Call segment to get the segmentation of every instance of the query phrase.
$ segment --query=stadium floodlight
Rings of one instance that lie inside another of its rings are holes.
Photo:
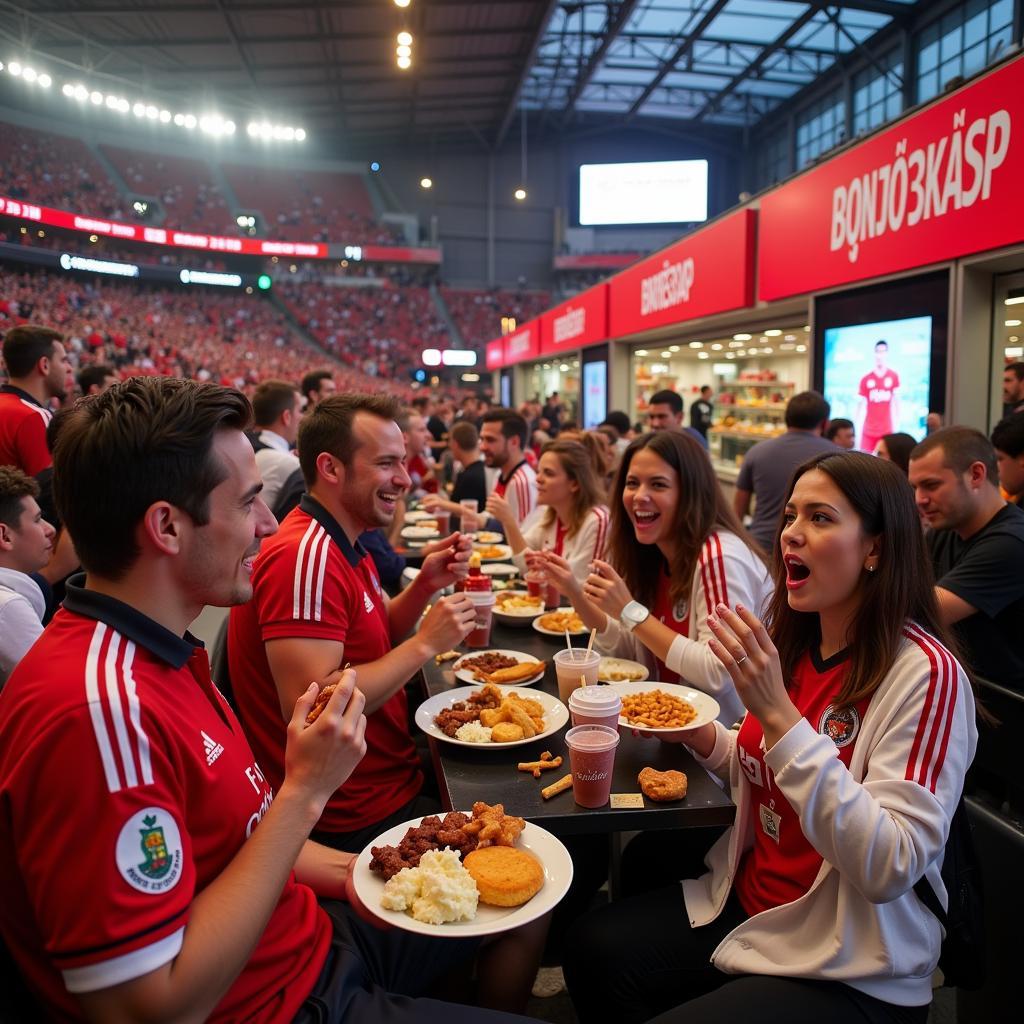
[[[295,140],[300,142],[305,141],[307,135],[306,131],[302,128],[297,128],[295,132]]]
[[[173,122],[176,126],[183,127],[185,119],[183,114],[179,113],[175,113],[173,116]]]
[[[184,118],[184,126],[190,130],[194,130],[198,122],[194,114],[186,114]]]
[[[22,77],[27,81],[31,83],[36,81],[37,77],[37,72],[30,66],[26,66],[22,72]]]
[[[394,0],[395,6],[402,8],[408,8],[410,4],[410,0]]]
[[[420,187],[424,189],[429,189],[433,187],[433,182],[431,178],[427,177],[423,177],[420,181]]]
[[[44,88],[49,88],[52,84],[52,80],[51,76],[45,73],[41,73],[38,77],[38,84]]]
[[[81,84],[76,84],[74,88],[74,96],[79,102],[83,102],[89,98],[89,93],[85,86]]]
[[[406,31],[402,31],[397,34],[396,41],[399,45],[412,46],[413,38],[410,32]]]
[[[18,61],[13,61],[8,63],[7,69],[12,76],[20,77],[22,73],[22,66]]]
[[[398,56],[396,59],[397,66],[402,70],[406,70],[410,68],[412,64],[411,58],[407,56]]]
[[[159,118],[160,122],[165,124],[170,122],[172,118],[171,112],[165,109],[161,109],[159,113]]]
[[[229,120],[224,123],[223,128],[224,132],[229,135],[233,135],[236,130],[236,126],[234,122]]]
[[[74,86],[69,83],[65,83],[62,87],[62,91],[63,95],[69,98],[73,98],[75,94]]]
[[[146,117],[151,120],[155,120],[159,117],[159,112],[158,108],[152,105],[147,105],[145,109]]]
[[[258,124],[255,122],[249,122],[247,125],[247,132],[250,137],[254,137],[259,134],[260,129]]]
[[[411,58],[412,52],[411,46],[399,44],[396,48],[396,53],[397,57],[402,58],[402,57]]]
[[[527,193],[525,189],[519,186],[514,192],[514,198],[518,201],[524,201],[527,197]]]
[[[442,354],[441,350],[434,348],[430,348],[422,351],[421,359],[424,365],[429,366],[439,366],[442,362]]]
[[[140,118],[145,116],[146,108],[144,104],[140,102],[136,102],[133,106],[133,112],[135,116]]]

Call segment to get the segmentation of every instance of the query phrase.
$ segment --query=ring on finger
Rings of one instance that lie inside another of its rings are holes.
[[[737,659],[734,657],[735,664],[737,667],[741,665],[748,659],[748,656],[745,652],[741,657]]]

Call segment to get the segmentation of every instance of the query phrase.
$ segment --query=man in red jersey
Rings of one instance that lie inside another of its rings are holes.
[[[889,346],[885,340],[878,340],[874,348],[874,369],[861,379],[858,391],[859,398],[855,419],[855,436],[860,439],[860,449],[872,455],[880,438],[897,430],[900,415],[898,390],[901,384],[897,372],[886,365]]]
[[[51,398],[64,399],[70,370],[61,333],[50,328],[29,324],[13,328],[6,333],[3,344],[3,357],[10,382],[0,388],[0,465],[13,465],[33,477],[52,463],[46,440],[46,429],[52,415],[48,407]]]
[[[386,395],[341,394],[324,399],[303,419],[298,440],[299,457],[308,492],[283,521],[279,533],[264,545],[253,572],[254,600],[232,610],[228,635],[228,662],[239,714],[257,756],[273,786],[285,777],[288,712],[311,679],[320,679],[345,664],[356,666],[367,701],[367,756],[346,783],[329,801],[313,837],[338,849],[358,852],[392,825],[439,808],[420,796],[424,778],[409,727],[404,686],[428,658],[459,643],[476,623],[473,605],[464,593],[440,599],[415,629],[429,599],[467,569],[471,541],[456,534],[442,548],[427,556],[414,583],[389,602],[372,561],[358,539],[363,532],[391,525],[397,504],[409,486],[404,437],[395,419],[400,406]]]
[[[54,454],[58,505],[89,576],[71,581],[64,607],[11,676],[0,697],[0,934],[37,999],[36,1020],[264,1022],[354,1019],[408,1021],[488,1019],[482,1011],[390,996],[388,990],[415,995],[467,952],[463,943],[437,943],[365,926],[339,903],[318,906],[316,896],[343,897],[353,859],[307,841],[329,795],[347,778],[365,751],[363,697],[346,671],[320,719],[304,727],[318,689],[313,683],[297,700],[288,729],[286,778],[274,794],[231,711],[210,680],[206,654],[186,629],[205,604],[230,605],[250,598],[252,565],[261,539],[275,530],[248,439],[249,403],[240,393],[210,384],[163,378],[135,378],[83,403],[64,426]]]

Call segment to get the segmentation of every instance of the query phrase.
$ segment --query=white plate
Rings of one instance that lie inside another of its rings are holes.
[[[412,583],[420,573],[421,569],[417,567],[407,567],[402,571],[402,579],[408,583]]]
[[[542,691],[530,691],[529,698],[537,700],[544,708],[545,730],[534,737],[507,743],[469,743],[446,735],[434,723],[433,719],[442,709],[450,707],[458,701],[465,701],[470,693],[477,692],[482,688],[482,683],[469,687],[462,687],[441,693],[429,698],[416,709],[415,718],[416,725],[434,739],[466,748],[491,751],[512,748],[534,742],[555,734],[569,722],[569,711],[557,698]],[[516,690],[518,686],[508,686],[508,690]]]
[[[404,539],[411,540],[426,541],[440,536],[439,532],[436,528],[413,526],[407,526],[402,529],[400,536]]]
[[[353,867],[353,880],[356,893],[367,908],[389,925],[405,930],[435,937],[463,938],[484,936],[501,933],[531,922],[555,907],[568,891],[573,875],[572,859],[565,847],[553,834],[528,821],[515,846],[534,855],[540,862],[544,871],[544,884],[535,896],[521,907],[505,908],[479,904],[474,920],[435,925],[418,922],[407,912],[386,910],[380,905],[385,883],[382,877],[370,871],[371,848],[375,846],[398,845],[410,827],[418,826],[422,819],[417,818],[394,827],[383,833],[360,853]]]
[[[507,563],[496,562],[494,563],[486,563],[481,566],[481,572],[486,575],[493,576],[513,576],[519,573],[519,569],[516,565]]]
[[[481,554],[482,561],[487,562],[500,562],[508,559],[512,557],[512,550],[510,546],[505,544],[490,544],[482,545],[474,544],[474,551],[479,553],[485,548],[493,548],[500,551],[500,554],[494,554],[486,556]]]
[[[564,641],[565,630],[551,630],[541,625],[539,620],[543,615],[550,614],[555,611],[564,611],[568,608],[561,608],[559,609],[554,609],[550,612],[545,612],[535,618],[532,624],[533,628],[538,632],[551,637],[561,637]],[[584,636],[589,634],[589,630],[585,626],[577,631],[569,630],[570,636]]]
[[[649,679],[649,670],[642,663],[625,659],[610,657],[602,657],[598,672],[599,681],[608,683],[617,682],[640,682]],[[612,680],[609,676],[615,669],[643,673],[636,680]]]
[[[501,544],[505,538],[502,533],[493,531],[482,531],[475,534],[475,544],[480,545]]]
[[[405,512],[404,519],[405,524],[414,525],[423,520],[432,519],[436,518],[434,514],[423,510]]]
[[[500,603],[496,602],[492,613],[496,619],[506,624],[516,626],[526,626],[543,611],[542,601],[538,598],[538,603],[530,607],[507,609],[502,608]],[[508,589],[501,593],[521,597],[528,597],[528,592],[524,590]]]
[[[663,729],[635,726],[620,714],[619,721],[620,728],[632,729],[653,736],[671,736],[684,733],[700,727],[716,720],[720,712],[720,708],[716,700],[703,692],[688,686],[648,680],[649,681],[612,683],[608,685],[613,687],[623,696],[658,690],[686,701],[692,705],[697,712],[697,717],[688,725],[682,728]]]
[[[501,649],[487,649],[489,650],[474,651],[459,658],[453,665],[456,678],[475,687],[479,687],[483,685],[473,674],[472,669],[459,667],[466,660],[484,654],[498,654],[513,658],[519,663],[535,661],[539,660],[523,652]],[[512,684],[497,684],[513,689],[518,686],[529,686],[543,678],[544,672],[539,673],[523,681]]]

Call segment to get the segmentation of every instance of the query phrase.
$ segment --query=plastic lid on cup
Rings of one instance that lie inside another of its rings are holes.
[[[620,737],[618,730],[607,726],[586,724],[573,727],[566,732],[564,739],[568,747],[595,753],[602,752],[613,748],[619,743]]]
[[[496,601],[496,595],[490,590],[484,591],[468,589],[465,592],[475,606],[482,607],[493,606]]]
[[[563,665],[567,663],[576,666],[590,666],[595,661],[599,662],[602,656],[597,650],[591,650],[589,655],[584,647],[562,648],[554,654],[553,660]]]
[[[591,685],[578,688],[571,692],[568,703],[570,711],[602,717],[616,713],[621,709],[621,699],[617,691],[610,687],[604,686]]]

